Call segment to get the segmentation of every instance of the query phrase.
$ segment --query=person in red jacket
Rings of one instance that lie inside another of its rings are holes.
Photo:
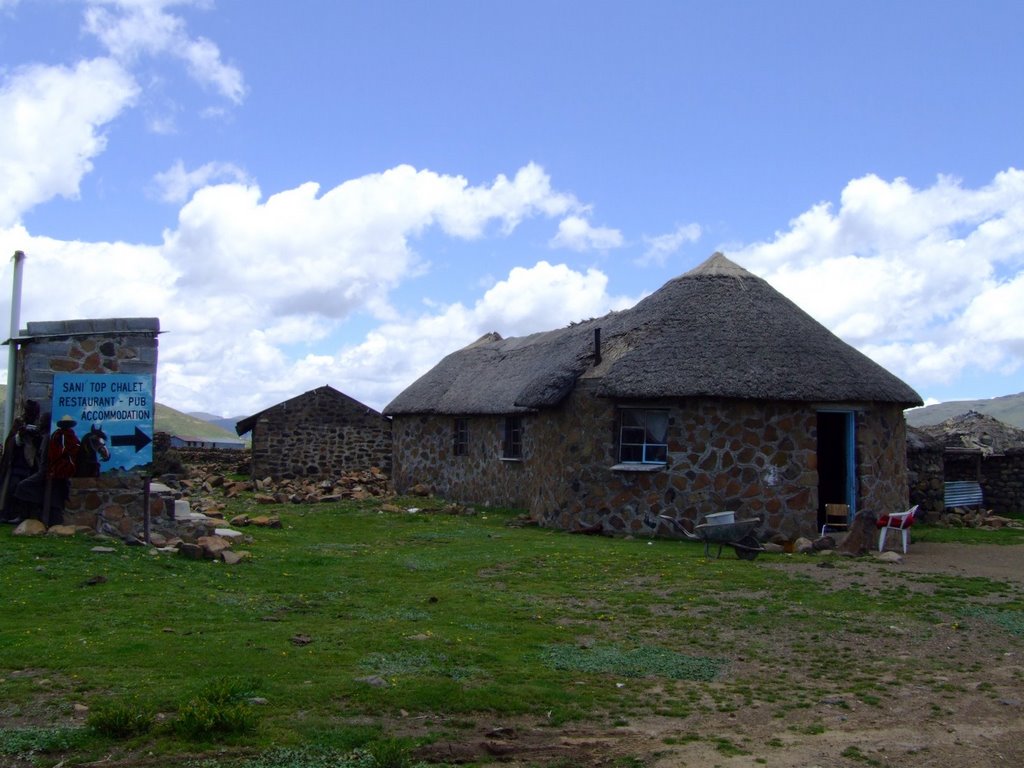
[[[50,437],[48,447],[47,474],[49,487],[49,510],[44,509],[44,514],[48,513],[48,519],[43,521],[50,525],[62,524],[64,510],[70,491],[70,479],[76,475],[80,442],[74,430],[77,423],[70,415],[64,415],[57,423],[57,428]]]
[[[62,524],[64,510],[70,491],[70,478],[75,476],[80,442],[73,429],[77,422],[69,415],[64,415],[57,423],[57,427],[46,442],[40,469],[19,483],[14,492],[15,498],[22,503],[26,516],[36,518],[48,526]],[[21,522],[17,519],[11,522]]]

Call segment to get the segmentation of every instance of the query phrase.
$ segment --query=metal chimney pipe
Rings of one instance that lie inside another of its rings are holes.
[[[20,328],[20,316],[23,270],[25,255],[23,251],[17,250],[14,254],[13,283],[10,322],[10,333],[8,343],[7,393],[5,400],[3,438],[10,433],[14,421],[16,388],[17,380],[16,372],[17,356],[17,345],[14,339],[18,337]]]

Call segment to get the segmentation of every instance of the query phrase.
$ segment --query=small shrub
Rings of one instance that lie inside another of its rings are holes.
[[[227,704],[241,701],[254,695],[259,687],[259,683],[256,679],[240,680],[235,678],[219,677],[208,682],[199,690],[198,697],[214,704]]]
[[[249,705],[241,701],[215,702],[196,696],[180,708],[173,724],[175,732],[184,738],[191,740],[206,740],[222,736],[246,733],[254,730],[258,724],[258,717]]]
[[[411,768],[412,761],[407,748],[400,741],[393,739],[386,739],[369,744],[368,751],[373,761],[373,768]]]
[[[130,738],[148,733],[153,726],[155,715],[151,707],[131,698],[105,702],[92,709],[87,717],[87,726],[95,732],[106,737],[121,739]]]

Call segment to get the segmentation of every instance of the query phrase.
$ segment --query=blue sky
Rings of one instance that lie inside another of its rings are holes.
[[[220,0],[0,0],[0,247],[27,252],[22,320],[142,315],[162,318],[157,400],[180,409],[242,416],[325,383],[379,408],[442,356],[493,329],[506,336],[544,330],[627,306],[718,250],[766,279],[833,330],[902,377],[929,401],[987,397],[1024,391],[1024,48],[1024,5],[1018,2],[384,2]],[[9,316],[9,291],[1,290],[0,315]]]

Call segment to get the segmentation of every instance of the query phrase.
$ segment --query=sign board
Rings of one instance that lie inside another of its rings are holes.
[[[103,430],[107,437],[110,459],[100,463],[101,473],[116,469],[125,470],[151,463],[155,410],[153,374],[56,374],[54,378],[50,430],[54,432],[58,420],[67,414],[78,423],[74,430],[81,441],[93,428]]]

